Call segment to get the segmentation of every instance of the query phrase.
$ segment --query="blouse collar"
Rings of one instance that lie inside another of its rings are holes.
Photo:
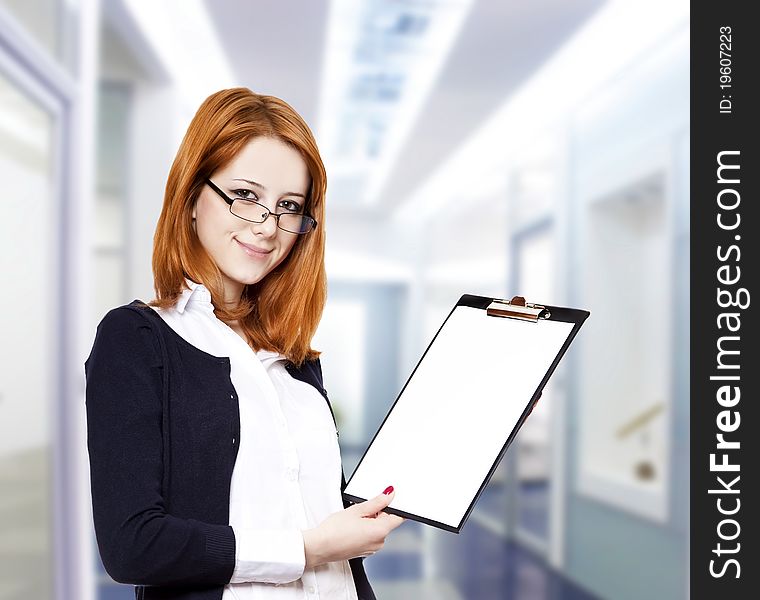
[[[202,306],[209,307],[213,310],[213,305],[211,299],[211,293],[204,285],[193,281],[185,277],[185,287],[182,291],[176,303],[175,308],[180,314],[184,313],[187,306],[192,303]]]
[[[179,297],[175,306],[175,310],[181,314],[184,313],[188,305],[193,305],[205,308],[209,310],[213,313],[214,307],[211,298],[211,293],[204,285],[196,282],[188,278],[185,278],[185,287]],[[266,367],[275,362],[288,359],[282,354],[265,350],[260,350],[255,353]]]

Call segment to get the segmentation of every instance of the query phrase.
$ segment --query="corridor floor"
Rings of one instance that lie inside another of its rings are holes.
[[[598,600],[546,566],[544,561],[511,542],[507,542],[471,517],[459,535],[446,532],[408,520],[392,533],[381,552],[365,560],[365,567],[379,600],[571,600]]]

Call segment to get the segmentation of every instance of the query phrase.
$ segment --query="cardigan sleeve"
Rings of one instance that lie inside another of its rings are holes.
[[[231,526],[175,517],[167,513],[162,495],[162,362],[156,335],[147,320],[130,309],[122,307],[110,311],[99,324],[91,352],[85,363],[86,385],[87,441],[89,455],[94,526],[99,551],[106,571],[117,582],[138,585],[223,585],[229,582],[235,565],[235,537]]]

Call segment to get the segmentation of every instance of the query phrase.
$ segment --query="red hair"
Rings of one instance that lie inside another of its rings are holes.
[[[217,91],[204,101],[191,121],[168,175],[163,206],[155,231],[152,264],[156,297],[149,305],[164,308],[172,307],[185,286],[185,277],[202,284],[210,290],[217,317],[224,322],[238,321],[254,350],[263,349],[281,353],[298,366],[304,361],[318,357],[320,353],[309,346],[320,321],[327,295],[326,275],[324,265],[324,205],[326,189],[326,173],[314,138],[307,124],[290,105],[276,97],[257,94],[246,88],[240,87]],[[257,283],[245,286],[239,305],[234,309],[225,308],[221,271],[202,246],[192,225],[192,210],[207,177],[230,162],[251,139],[260,136],[276,138],[298,151],[307,165],[311,181],[304,211],[316,219],[318,226],[307,234],[299,236],[286,259]]]

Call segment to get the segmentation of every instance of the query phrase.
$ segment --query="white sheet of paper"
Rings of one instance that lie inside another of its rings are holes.
[[[397,492],[391,507],[456,528],[460,523],[506,441],[573,328],[573,323],[543,320],[535,323],[506,318],[488,316],[485,310],[458,305],[451,314],[388,416],[350,480],[345,492],[366,499],[376,496],[391,484]]]

